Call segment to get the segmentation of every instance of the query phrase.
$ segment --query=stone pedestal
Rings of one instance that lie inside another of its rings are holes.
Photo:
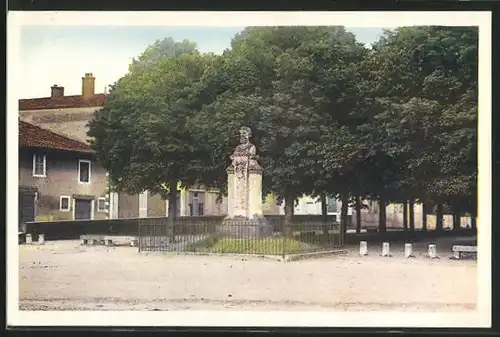
[[[219,237],[241,237],[245,238],[254,237],[267,237],[273,235],[273,228],[267,222],[263,215],[262,206],[262,178],[263,170],[257,161],[256,148],[249,140],[251,133],[250,127],[242,127],[240,130],[240,145],[237,146],[231,156],[232,164],[227,168],[228,180],[228,215],[218,227],[216,232]]]
[[[216,231],[216,235],[219,237],[228,237],[251,238],[260,238],[269,237],[273,235],[273,226],[268,223],[266,219],[262,216],[256,216],[252,218],[241,217],[237,216],[232,218],[228,217],[224,219],[221,225],[217,226]]]

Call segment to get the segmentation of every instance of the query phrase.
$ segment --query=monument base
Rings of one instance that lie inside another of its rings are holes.
[[[226,217],[223,221],[221,225],[217,226],[216,232],[217,236],[222,237],[254,238],[260,238],[269,237],[273,235],[273,226],[268,223],[266,219],[262,216],[256,216],[251,218],[241,217],[231,217],[233,218]]]

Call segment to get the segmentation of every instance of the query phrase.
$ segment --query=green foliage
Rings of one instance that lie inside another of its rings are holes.
[[[372,49],[367,49],[342,27],[249,27],[234,37],[230,48],[222,55],[200,54],[192,42],[166,39],[150,46],[130,67],[129,72],[114,85],[106,105],[91,123],[89,135],[94,138],[93,146],[117,188],[136,193],[146,190],[167,194],[164,184],[179,180],[184,186],[199,183],[225,191],[229,156],[238,142],[238,129],[244,125],[251,127],[260,162],[264,169],[263,183],[264,195],[271,192],[286,202],[286,215],[290,215],[294,200],[304,194],[319,196],[324,193],[351,202],[357,197],[397,202],[408,200],[424,201],[430,204],[447,204],[456,211],[474,213],[477,201],[477,27],[406,27],[386,31]]]
[[[404,28],[388,31],[374,47],[373,51],[366,61],[367,66],[371,71],[367,81],[372,88],[368,96],[374,98],[379,103],[373,105],[368,115],[372,116],[374,122],[365,124],[362,129],[374,139],[372,153],[375,158],[388,155],[396,165],[388,172],[392,177],[392,181],[383,183],[384,192],[393,201],[415,198],[451,204],[459,203],[469,211],[462,198],[470,199],[469,206],[474,207],[476,195],[477,154],[477,53],[478,33],[476,28],[462,27],[433,27]]]
[[[168,185],[179,181],[184,185],[191,185],[200,181],[199,169],[207,160],[202,148],[193,141],[190,121],[198,112],[199,104],[197,96],[193,96],[194,89],[214,60],[213,55],[200,54],[191,43],[185,42],[178,44],[168,39],[150,46],[135,64],[131,65],[129,73],[119,80],[112,88],[105,106],[97,112],[89,125],[89,136],[93,138],[92,145],[105,168],[109,171],[112,185],[118,190],[122,190],[133,194],[148,190],[153,193],[159,193],[166,198],[169,192]]]

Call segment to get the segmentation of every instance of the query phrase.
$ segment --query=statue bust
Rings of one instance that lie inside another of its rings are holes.
[[[233,153],[232,157],[241,156],[243,156],[254,157],[256,153],[256,149],[254,145],[250,142],[251,133],[251,129],[248,127],[243,126],[245,127],[241,127],[239,131],[240,135],[240,143],[235,149]]]
[[[230,157],[232,164],[230,168],[227,169],[231,171],[245,168],[245,171],[249,170],[253,172],[260,172],[263,170],[257,162],[258,157],[256,154],[256,147],[250,141],[252,133],[251,128],[244,126],[239,129],[240,139],[240,143],[235,149],[233,153]]]

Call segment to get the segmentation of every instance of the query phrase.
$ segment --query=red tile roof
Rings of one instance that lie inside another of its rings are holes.
[[[67,137],[39,127],[29,123],[21,121],[19,121],[19,147],[34,147],[39,148],[63,150],[67,151],[84,152],[88,153],[93,152],[89,145]]]
[[[96,94],[85,99],[80,95],[68,96],[64,96],[56,98],[46,97],[42,98],[26,99],[19,99],[19,110],[34,110],[49,109],[68,108],[91,107],[99,107],[104,105],[106,101],[106,94]]]

